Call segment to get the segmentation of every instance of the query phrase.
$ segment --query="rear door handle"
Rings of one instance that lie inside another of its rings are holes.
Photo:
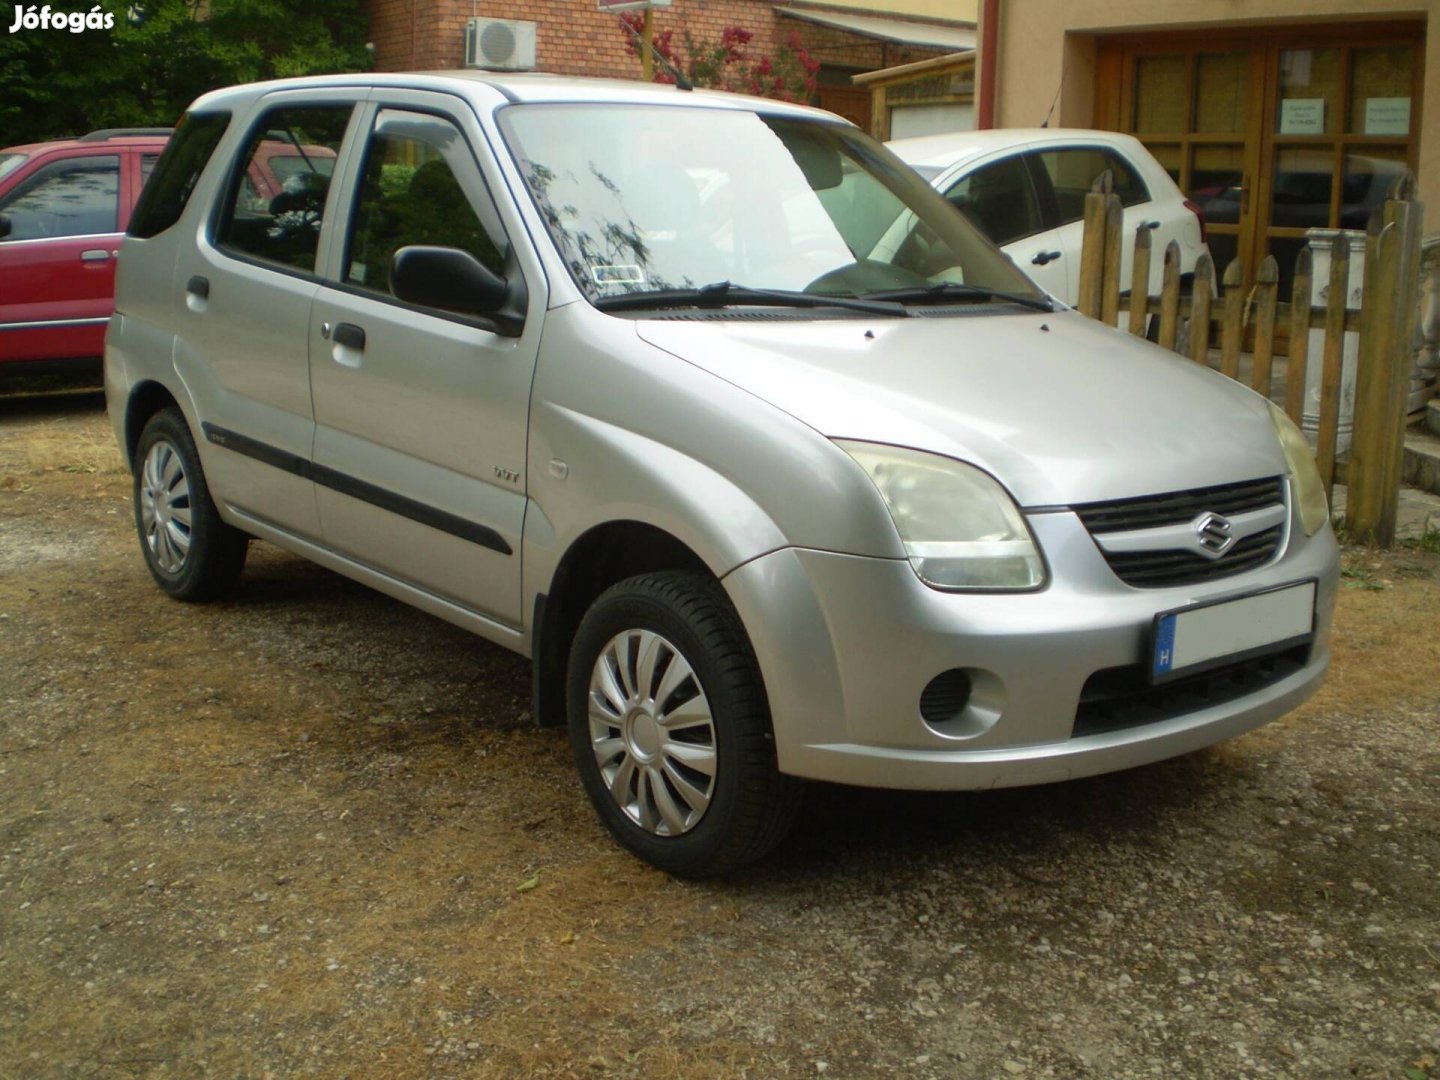
[[[208,279],[202,276],[197,275],[189,278],[186,288],[187,292],[200,299],[208,299],[210,286]]]
[[[1155,230],[1161,227],[1161,222],[1158,220],[1152,220],[1144,223],[1143,227],[1148,230]]]
[[[332,333],[332,338],[335,344],[359,351],[364,351],[366,340],[365,332],[361,327],[350,323],[343,322],[335,324]]]
[[[1035,255],[1032,260],[1032,264],[1042,266],[1046,265],[1050,262],[1061,258],[1063,253],[1057,250],[1055,251],[1042,251]]]

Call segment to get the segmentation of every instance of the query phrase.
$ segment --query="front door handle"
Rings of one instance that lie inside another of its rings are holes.
[[[1061,258],[1063,253],[1057,250],[1055,251],[1041,251],[1032,258],[1032,264],[1040,266],[1046,265],[1050,262]]]
[[[208,279],[202,276],[196,275],[189,278],[186,288],[188,293],[200,299],[208,299],[210,287]]]
[[[334,325],[332,333],[332,340],[337,345],[360,351],[364,351],[366,340],[365,330],[354,324],[341,322]]]
[[[89,249],[81,252],[80,259],[82,262],[91,263],[104,262],[110,260],[116,253],[105,249]]]
[[[1160,228],[1161,224],[1160,220],[1152,220],[1144,223],[1143,227],[1148,230],[1155,230]]]

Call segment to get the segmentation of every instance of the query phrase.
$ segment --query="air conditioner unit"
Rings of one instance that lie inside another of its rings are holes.
[[[473,68],[514,71],[533,70],[536,65],[537,22],[490,18],[470,18],[465,33],[465,67]]]

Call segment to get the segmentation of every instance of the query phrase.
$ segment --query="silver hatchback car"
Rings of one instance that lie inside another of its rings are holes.
[[[677,875],[716,874],[761,857],[786,833],[805,778],[894,788],[967,789],[1048,782],[1135,766],[1199,748],[1276,718],[1315,691],[1326,666],[1338,560],[1324,496],[1302,436],[1270,403],[1233,382],[1065,310],[1036,289],[925,182],[849,123],[810,109],[720,94],[539,76],[448,73],[327,77],[238,87],[202,96],[183,119],[141,200],[123,248],[105,358],[109,413],[134,473],[135,515],[143,556],[160,588],[183,601],[212,598],[235,583],[251,537],[280,545],[532,658],[537,721],[567,727],[582,781],[601,819],[629,850]],[[247,165],[279,144],[292,148],[284,184],[260,192]]]

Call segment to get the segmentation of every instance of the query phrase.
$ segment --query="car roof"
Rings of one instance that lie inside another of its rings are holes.
[[[0,154],[21,154],[32,155],[39,152],[59,149],[139,146],[163,147],[169,138],[169,134],[124,134],[105,131],[97,131],[85,136],[64,138],[0,148]]]
[[[726,108],[804,116],[845,123],[831,113],[805,106],[711,90],[683,91],[673,85],[624,80],[564,76],[534,72],[513,73],[476,70],[447,70],[403,73],[363,73],[278,80],[226,88],[201,96],[192,108],[235,108],[265,94],[288,90],[387,87],[429,90],[458,94],[478,103],[572,103],[651,104],[675,106]]]
[[[1134,137],[1111,131],[1074,128],[1003,128],[927,135],[894,140],[885,145],[909,165],[944,168],[999,150],[1033,144],[1058,144],[1095,143],[1119,147],[1132,142]]]

